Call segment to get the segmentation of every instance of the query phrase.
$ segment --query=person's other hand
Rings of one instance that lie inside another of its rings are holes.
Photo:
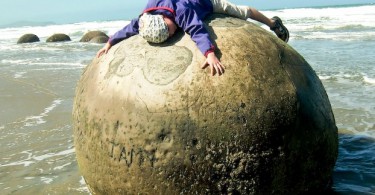
[[[217,73],[219,76],[223,74],[225,66],[221,64],[221,63],[217,57],[216,56],[214,52],[212,52],[208,54],[206,59],[204,63],[201,67],[203,69],[209,66],[210,66],[211,70],[211,75],[213,76]]]
[[[111,48],[111,44],[108,42],[107,42],[104,47],[97,52],[96,57],[98,58],[104,54],[107,54],[109,49]]]

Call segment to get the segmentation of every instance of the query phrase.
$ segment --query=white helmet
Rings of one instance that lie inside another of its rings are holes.
[[[146,13],[144,13],[139,19],[139,33],[143,38],[149,42],[156,43],[161,43],[168,39],[169,36],[168,27],[164,20],[162,15],[153,15]]]

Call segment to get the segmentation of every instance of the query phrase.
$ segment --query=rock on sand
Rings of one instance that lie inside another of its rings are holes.
[[[205,22],[218,49],[216,53],[226,68],[225,75],[211,77],[209,69],[201,70],[200,65],[206,60],[189,36],[181,32],[163,44],[151,45],[138,36],[134,36],[112,47],[108,54],[92,62],[85,70],[77,86],[73,112],[75,149],[80,170],[92,192],[98,194],[299,194],[323,192],[329,186],[338,151],[338,140],[337,129],[329,100],[322,84],[314,71],[301,55],[274,35],[252,23],[233,18],[216,15]]]

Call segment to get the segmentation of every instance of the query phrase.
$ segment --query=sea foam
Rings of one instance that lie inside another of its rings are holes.
[[[375,5],[362,5],[364,6],[346,7],[311,8],[305,8],[287,9],[272,11],[264,11],[265,14],[270,16],[277,15],[283,19],[283,23],[288,27],[292,38],[313,39],[345,40],[349,41],[358,40],[375,40]]]
[[[356,32],[350,40],[361,40],[365,38],[368,40],[375,40],[375,36],[374,32],[375,26],[375,5],[361,5],[363,6],[345,7],[309,8],[304,8],[286,9],[267,11],[268,10],[262,11],[266,16],[272,16],[277,15],[282,18],[284,23],[288,28],[291,33],[291,37],[295,38],[296,36],[308,39],[338,39],[343,40],[348,38],[347,32]],[[0,41],[12,39],[15,41],[24,34],[31,33],[36,34],[43,41],[48,37],[55,33],[64,33],[72,37],[74,41],[78,41],[84,34],[90,31],[99,30],[104,32],[111,36],[130,22],[126,20],[116,20],[118,21],[86,22],[68,24],[41,26],[29,26],[13,28],[6,28],[0,29]],[[269,30],[269,27],[263,26],[265,29]]]
[[[54,100],[50,106],[44,109],[44,110],[45,111],[40,114],[39,115],[26,117],[24,121],[23,122],[25,127],[34,126],[46,123],[46,122],[43,118],[49,115],[47,114],[50,112],[60,104],[61,104],[62,100],[60,99],[56,99],[58,100]]]
[[[375,78],[371,78],[366,76],[363,77],[365,83],[371,84],[375,84]]]

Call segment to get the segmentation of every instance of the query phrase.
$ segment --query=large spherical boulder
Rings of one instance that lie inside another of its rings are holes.
[[[139,36],[134,36],[112,47],[108,54],[92,62],[85,70],[77,86],[73,112],[75,149],[80,170],[93,194],[301,194],[311,192],[323,192],[329,186],[338,151],[337,129],[329,101],[323,85],[311,67],[296,51],[273,35],[252,23],[233,18],[216,15],[205,22],[218,49],[217,53],[227,71],[221,76],[210,76],[209,69],[203,70],[199,68],[205,59],[189,36],[181,32],[165,43],[157,45],[150,45]]]
[[[56,33],[58,34],[54,34],[47,39],[46,42],[62,42],[71,41],[71,39],[68,35],[61,33]]]
[[[40,41],[39,37],[37,35],[33,34],[26,34],[22,36],[18,39],[17,44],[29,43],[38,42]]]
[[[80,42],[89,42],[100,43],[104,43],[107,42],[109,37],[103,32],[99,31],[91,31],[87,33],[81,38]],[[103,37],[101,38],[96,38],[98,37]],[[106,41],[104,42],[103,41],[106,39]],[[94,39],[96,40],[93,40]]]

